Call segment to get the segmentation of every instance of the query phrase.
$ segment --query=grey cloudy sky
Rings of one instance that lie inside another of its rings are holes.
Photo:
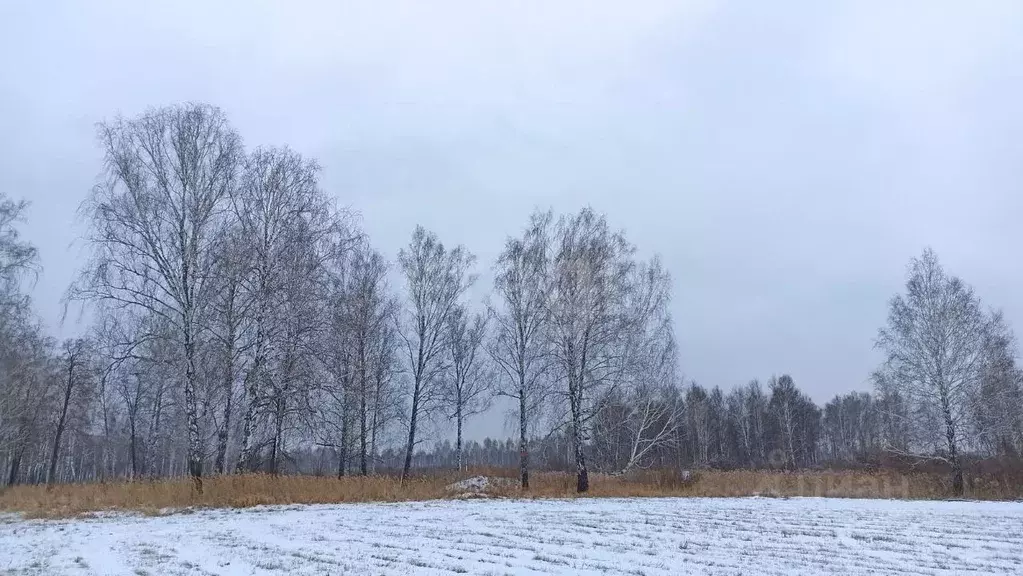
[[[902,286],[906,261],[931,244],[950,270],[968,279],[989,304],[1001,306],[1018,326],[1023,320],[1020,261],[1023,164],[1023,3],[1014,0],[867,2],[570,1],[560,2],[248,2],[61,2],[42,0],[0,4],[0,190],[33,201],[26,236],[39,247],[45,269],[34,291],[37,307],[55,335],[76,330],[58,326],[60,297],[80,260],[75,210],[101,171],[93,124],[114,115],[187,100],[207,101],[225,109],[249,146],[284,143],[322,162],[322,187],[359,212],[377,248],[393,257],[418,222],[437,232],[445,242],[466,244],[489,267],[505,236],[518,231],[535,205],[568,212],[588,204],[605,213],[647,254],[660,253],[675,278],[674,312],[685,374],[705,384],[727,387],[786,371],[820,403],[838,392],[868,388],[867,375],[877,361],[871,342],[886,315],[886,300]],[[497,430],[497,417],[473,424],[477,433]]]

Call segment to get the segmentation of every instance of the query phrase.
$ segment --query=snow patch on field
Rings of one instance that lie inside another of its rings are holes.
[[[265,507],[243,510],[213,510],[156,518],[119,515],[64,521],[24,521],[10,515],[0,518],[0,574],[225,574],[469,574],[492,575],[590,574],[594,575],[739,574],[789,575],[852,574],[1023,574],[1023,505],[1016,503],[934,502],[821,499],[657,499],[622,499],[439,501],[411,503]]]

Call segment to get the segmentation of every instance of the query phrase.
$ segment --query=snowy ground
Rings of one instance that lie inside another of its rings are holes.
[[[121,516],[69,521],[27,521],[0,515],[0,574],[453,574],[730,574],[1023,574],[1023,504],[822,499],[586,499],[571,501],[441,501],[421,503],[288,507],[209,511],[153,518]]]

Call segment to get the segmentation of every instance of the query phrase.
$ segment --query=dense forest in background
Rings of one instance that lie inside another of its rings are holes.
[[[410,473],[417,468],[483,466],[519,467],[523,487],[528,487],[529,469],[567,469],[576,473],[578,490],[587,490],[590,470],[615,474],[637,468],[741,467],[795,469],[808,467],[877,465],[887,458],[947,465],[955,492],[962,493],[963,460],[984,457],[1016,462],[1023,448],[1023,382],[1015,336],[999,311],[986,309],[965,282],[945,272],[930,250],[910,262],[905,293],[895,296],[875,343],[886,359],[872,376],[874,391],[843,394],[818,407],[787,374],[729,389],[682,381],[669,308],[672,280],[658,258],[641,260],[625,235],[592,209],[561,215],[537,210],[492,263],[479,263],[465,246],[447,247],[435,233],[416,227],[407,246],[392,259],[375,251],[353,214],[338,207],[318,184],[319,165],[286,147],[247,150],[219,108],[187,103],[101,124],[98,133],[105,156],[104,176],[81,206],[91,256],[68,291],[67,306],[84,309],[91,323],[80,338],[55,343],[35,316],[27,291],[39,269],[37,253],[17,232],[27,204],[0,196],[0,484],[191,476],[201,491],[203,475],[244,472],[344,474]],[[498,396],[511,400],[514,437],[462,442],[462,423],[489,410]],[[484,302],[466,297],[484,266],[494,273]]]

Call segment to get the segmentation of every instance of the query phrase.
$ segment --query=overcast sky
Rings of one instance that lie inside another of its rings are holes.
[[[675,279],[673,310],[685,375],[707,385],[731,386],[788,372],[819,403],[840,392],[869,388],[868,375],[878,359],[871,346],[891,295],[901,288],[907,261],[932,245],[949,270],[966,278],[989,305],[1002,307],[1017,326],[1023,325],[1023,226],[1023,3],[1014,0],[866,2],[567,1],[549,2],[352,2],[50,1],[0,2],[0,190],[32,201],[26,235],[40,250],[44,271],[33,291],[37,308],[55,336],[75,333],[75,325],[59,326],[61,297],[82,257],[75,211],[102,170],[94,123],[121,113],[132,116],[150,107],[197,99],[223,107],[249,147],[284,143],[322,162],[322,187],[357,212],[377,248],[392,258],[418,222],[437,232],[446,243],[465,243],[488,268],[506,236],[519,231],[536,205],[571,212],[587,204],[604,213],[646,254],[660,253]],[[500,417],[472,422],[470,433],[502,433]]]

